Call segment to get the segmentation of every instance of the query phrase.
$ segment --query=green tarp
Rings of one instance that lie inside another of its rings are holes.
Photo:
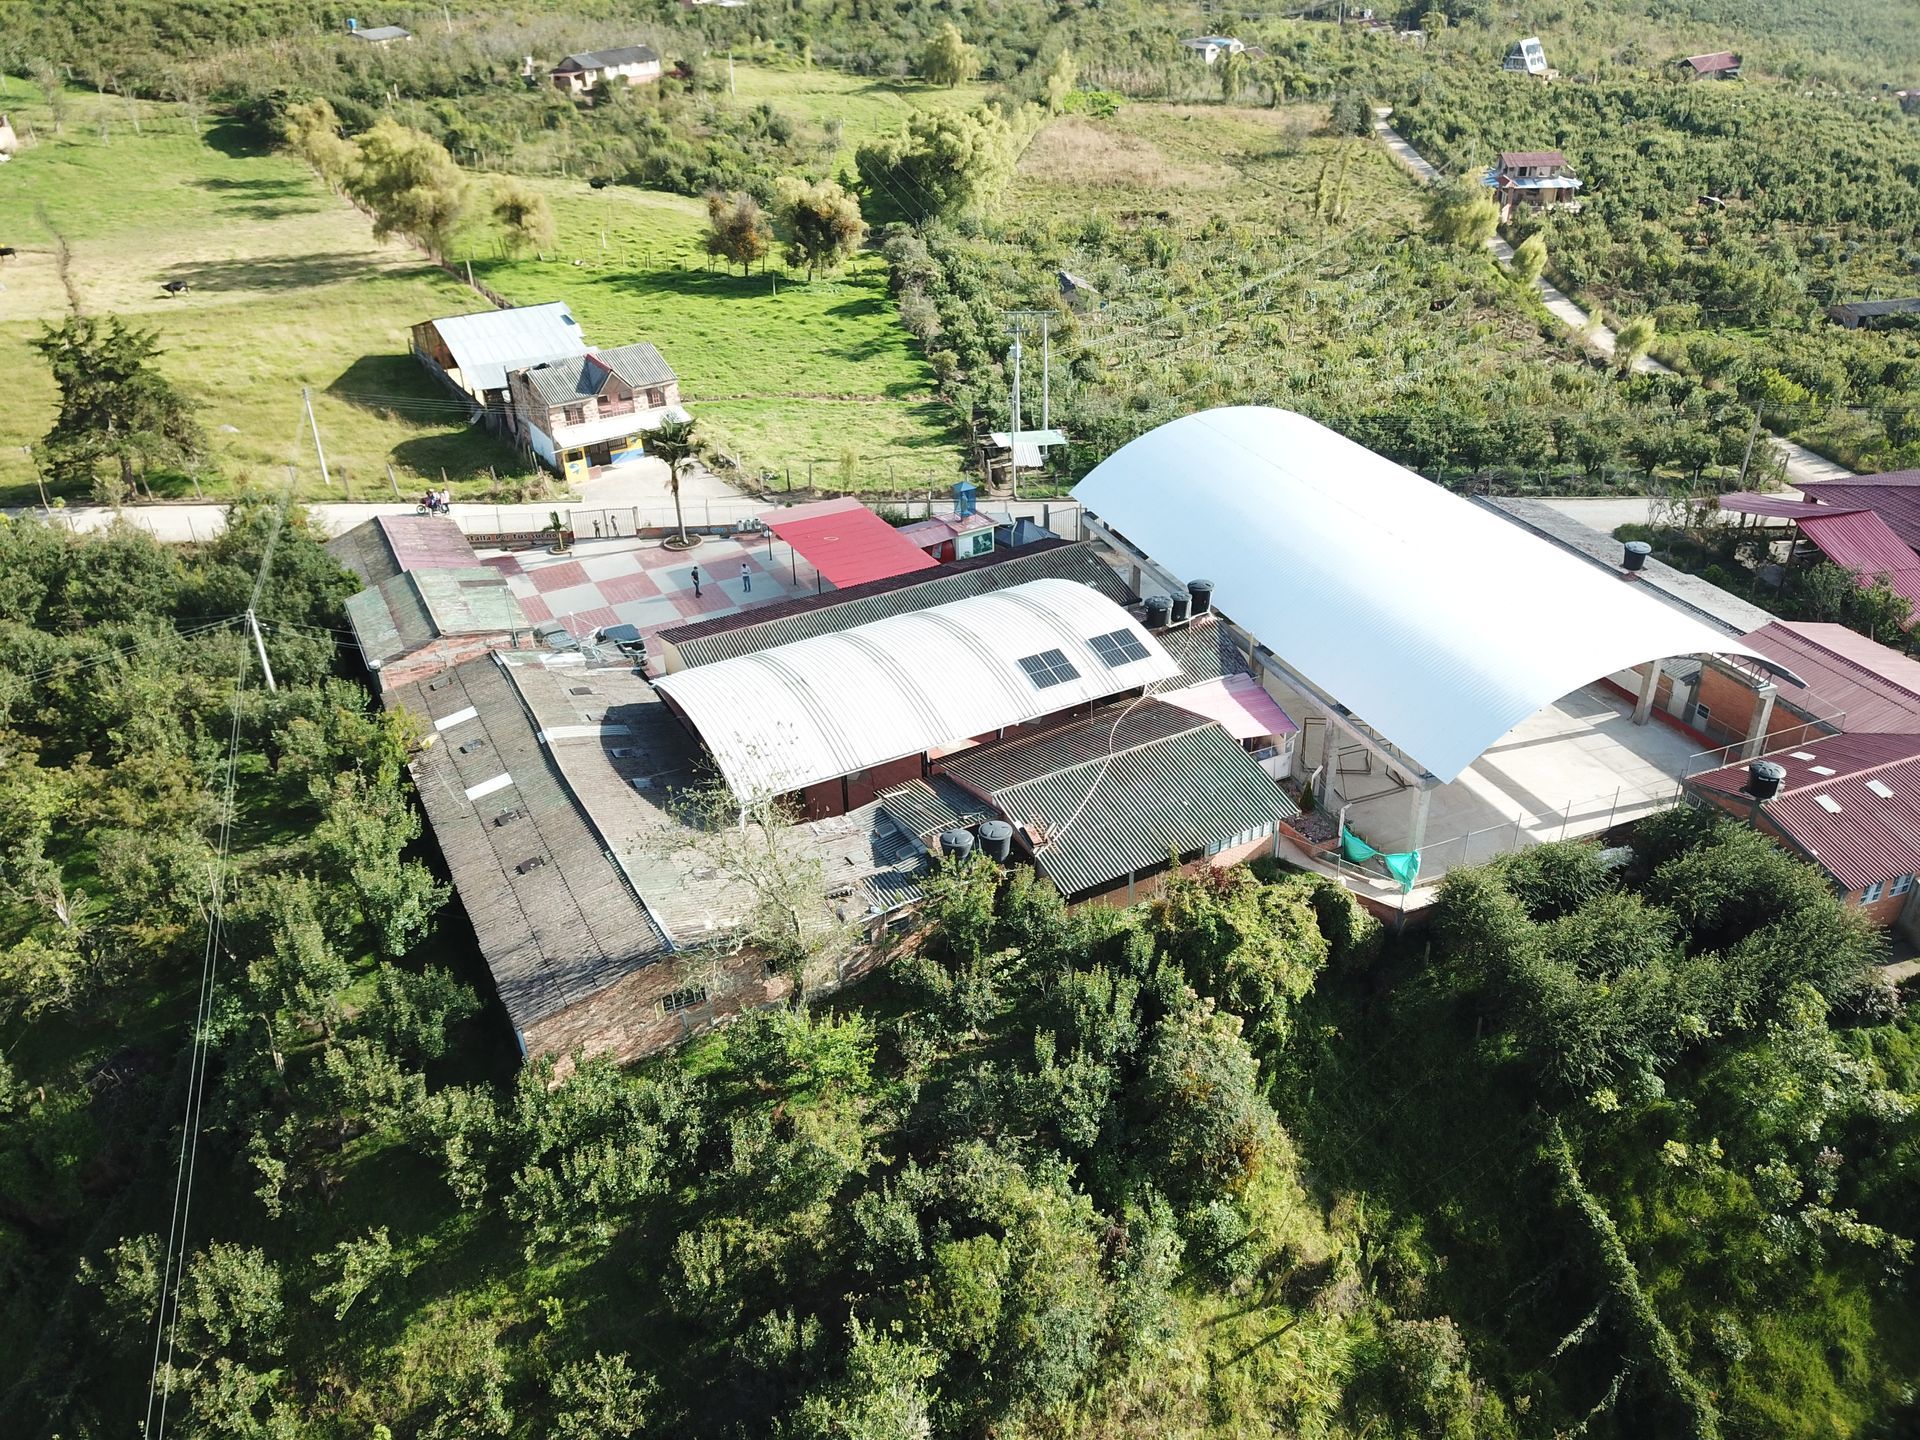
[[[1360,864],[1377,859],[1398,882],[1403,892],[1410,892],[1418,876],[1420,865],[1420,853],[1416,851],[1389,854],[1377,850],[1353,834],[1343,824],[1341,828],[1341,848],[1343,857],[1351,863]]]

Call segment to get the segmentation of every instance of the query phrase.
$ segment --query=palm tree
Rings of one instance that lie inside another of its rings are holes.
[[[678,548],[690,548],[697,542],[687,536],[681,502],[681,469],[695,455],[697,446],[693,433],[696,422],[691,418],[665,421],[650,435],[650,448],[654,454],[669,465],[669,489],[674,502],[678,529]]]

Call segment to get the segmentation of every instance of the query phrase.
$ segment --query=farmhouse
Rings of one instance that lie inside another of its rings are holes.
[[[644,454],[644,434],[668,421],[690,418],[679,405],[678,377],[652,344],[641,342],[606,350],[593,350],[507,370],[507,384],[513,432],[543,464],[572,480],[584,479],[594,468],[625,463]]]
[[[557,88],[575,96],[589,93],[606,85],[622,82],[630,86],[657,81],[663,72],[660,55],[650,46],[638,44],[568,55],[549,72],[550,81]]]
[[[1210,67],[1223,55],[1241,54],[1246,48],[1242,41],[1234,37],[1211,35],[1186,38],[1179,42],[1183,48],[1199,56]]]
[[[1746,820],[1824,872],[1849,903],[1858,905],[1876,926],[1897,926],[1912,937],[1920,927],[1914,896],[1920,867],[1920,734],[1851,733],[1815,739],[1748,764],[1727,766],[1693,777],[1686,787],[1691,798]]]
[[[1687,57],[1677,62],[1679,68],[1688,79],[1705,78],[1719,80],[1736,79],[1740,75],[1742,60],[1736,52],[1722,51]]]
[[[508,371],[587,355],[589,346],[565,302],[506,309],[495,309],[419,322],[412,326],[412,352],[422,365],[504,428],[511,429]]]
[[[1653,719],[1659,676],[1670,657],[1725,663],[1755,690],[1773,687],[1779,667],[1723,627],[1435,485],[1301,416],[1256,406],[1192,414],[1130,442],[1075,486],[1089,530],[1133,568],[1136,589],[1150,582],[1177,596],[1194,576],[1210,576],[1219,612],[1263,687],[1300,727],[1289,778],[1345,826],[1343,875],[1357,887],[1411,888],[1412,880],[1541,840],[1598,833],[1673,803],[1693,757],[1710,747],[1704,735]],[[1354,856],[1402,861],[1397,881],[1351,865]]]
[[[1920,315],[1920,297],[1906,297],[1893,299],[1837,303],[1826,308],[1826,313],[1830,319],[1848,329],[1867,328],[1883,328],[1886,321],[1896,324],[1912,324],[1910,317]],[[1884,322],[1880,326],[1873,322]]]
[[[1549,78],[1553,72],[1549,69],[1539,37],[1527,37],[1515,42],[1507,54],[1502,65],[1503,70],[1543,78]]]
[[[1495,167],[1489,172],[1486,182],[1494,189],[1504,222],[1510,221],[1519,208],[1543,209],[1573,203],[1584,184],[1571,173],[1565,154],[1556,150],[1502,152]]]

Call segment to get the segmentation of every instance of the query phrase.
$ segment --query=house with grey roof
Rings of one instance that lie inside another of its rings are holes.
[[[459,396],[499,418],[508,418],[508,371],[581,356],[590,349],[578,323],[564,301],[538,305],[489,310],[423,321],[413,325],[411,349],[417,360]]]
[[[653,344],[639,342],[605,350],[593,349],[511,370],[507,378],[514,434],[542,463],[572,481],[585,480],[594,468],[625,463],[645,454],[644,434],[670,420],[689,418],[681,406],[677,376]]]
[[[660,55],[650,46],[639,44],[567,55],[548,73],[554,87],[572,95],[581,96],[607,85],[623,82],[630,86],[657,81],[663,72]]]

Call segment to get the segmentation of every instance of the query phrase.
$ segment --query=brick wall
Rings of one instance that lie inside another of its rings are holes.
[[[530,1058],[553,1056],[564,1062],[577,1051],[588,1055],[609,1054],[623,1063],[659,1052],[731,1015],[784,998],[791,993],[791,982],[782,976],[768,976],[762,956],[743,953],[719,962],[704,960],[669,960],[640,968],[584,1000],[531,1026],[521,1037]],[[662,1004],[668,995],[704,980],[711,992],[709,1000],[668,1015]]]

